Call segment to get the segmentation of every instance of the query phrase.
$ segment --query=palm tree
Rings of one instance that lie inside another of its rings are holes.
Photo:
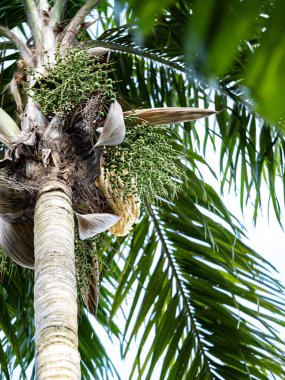
[[[279,206],[275,191],[275,177],[283,173],[283,135],[274,123],[284,115],[282,106],[271,109],[271,102],[277,95],[269,86],[270,72],[266,75],[260,51],[274,41],[272,35],[262,36],[263,29],[273,24],[280,13],[281,3],[259,2],[255,5],[233,1],[218,14],[222,21],[213,31],[211,20],[217,20],[217,12],[203,2],[177,1],[168,9],[116,3],[115,8],[106,1],[63,2],[5,1],[1,2],[0,33],[7,38],[2,41],[2,88],[9,86],[12,98],[5,93],[2,106],[13,118],[1,110],[1,140],[6,146],[1,179],[1,244],[6,254],[19,264],[28,267],[35,266],[35,334],[32,319],[32,272],[17,268],[3,277],[1,325],[3,332],[0,360],[3,373],[9,379],[9,361],[25,370],[34,358],[31,342],[35,336],[36,349],[35,378],[59,377],[80,378],[77,332],[76,272],[80,297],[91,312],[96,312],[98,300],[98,277],[100,271],[104,273],[97,319],[106,329],[122,340],[122,353],[126,354],[134,338],[141,336],[132,376],[150,378],[159,359],[163,359],[160,378],[265,379],[272,375],[284,377],[282,343],[272,324],[282,325],[284,318],[284,288],[272,275],[271,265],[242,242],[242,227],[227,210],[214,190],[202,180],[199,169],[202,164],[212,170],[200,153],[199,146],[214,145],[221,136],[221,164],[222,182],[240,186],[242,207],[254,191],[257,215],[263,173],[267,171],[271,197],[278,217]],[[112,366],[86,314],[82,312],[79,322],[79,345],[83,378],[108,378]],[[190,121],[208,115],[209,104],[221,113],[216,114],[217,126],[205,121],[203,137]],[[120,332],[113,319],[120,308],[126,313],[125,331]],[[93,10],[99,33],[95,37],[85,16]],[[240,84],[242,78],[255,95],[256,104],[252,103]],[[251,75],[253,65],[264,70],[264,80]],[[144,203],[139,223],[129,232],[132,223],[138,219],[138,202]],[[184,125],[165,129],[155,125],[185,121]],[[264,107],[263,88],[271,89],[272,97]],[[76,213],[79,236],[74,237],[73,209]],[[163,167],[164,183],[154,178],[159,168]],[[140,163],[144,161],[156,169],[146,173]],[[113,258],[118,251],[123,254],[120,264]],[[125,301],[131,292],[132,300],[126,309]],[[183,45],[190,42],[190,48],[186,48],[186,65]],[[220,53],[221,39],[225,47],[225,55]],[[252,51],[261,45],[259,52],[252,57]],[[207,80],[218,77],[216,86]],[[165,105],[186,108],[165,109]],[[245,20],[243,29],[238,26],[241,19]],[[158,110],[148,110],[153,104]],[[3,267],[8,259],[3,255]],[[175,198],[168,197],[177,190]],[[264,120],[256,111],[264,113]]]

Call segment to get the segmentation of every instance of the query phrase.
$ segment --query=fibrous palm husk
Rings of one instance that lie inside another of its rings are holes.
[[[172,124],[191,121],[196,120],[207,117],[215,113],[215,111],[205,109],[186,107],[168,107],[166,108],[140,109],[132,111],[128,111],[124,112],[124,117],[132,116],[138,119],[137,122],[135,120],[133,125],[139,124],[142,120],[151,123],[149,124],[158,125],[163,125]]]
[[[24,187],[17,183],[9,179],[3,178],[5,177],[0,177],[0,217],[9,222],[14,222],[18,220],[23,216],[25,212],[29,202],[29,198],[28,193],[24,188]]]
[[[100,175],[96,180],[96,184],[107,198],[109,203],[116,215],[120,216],[120,220],[109,229],[112,234],[116,236],[124,236],[128,234],[132,229],[134,224],[138,223],[139,218],[140,214],[140,201],[138,196],[134,195],[124,196],[122,191],[113,189],[111,181],[111,174],[102,167]],[[121,183],[121,187],[123,190],[123,183],[118,177],[118,182]]]
[[[4,251],[7,255],[9,257],[18,264],[24,267],[30,268],[34,268],[34,240],[33,225],[33,221],[29,220],[20,220],[14,223],[10,223],[2,218],[0,218],[0,244]]]

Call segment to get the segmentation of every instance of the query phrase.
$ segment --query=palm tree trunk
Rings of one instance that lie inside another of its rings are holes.
[[[35,246],[35,278],[34,299],[35,309],[36,379],[39,380],[55,378],[60,379],[80,379],[80,358],[78,350],[77,303],[77,296],[74,249],[74,221],[69,189],[57,181],[46,184],[41,191],[36,204],[34,224]]]

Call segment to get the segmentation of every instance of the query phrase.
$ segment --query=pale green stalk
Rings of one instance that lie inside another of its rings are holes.
[[[0,35],[1,35],[8,38],[15,46],[17,48],[22,59],[29,65],[31,64],[32,58],[31,54],[29,50],[25,44],[11,31],[7,28],[2,26],[0,26]]]
[[[6,145],[10,145],[16,138],[20,130],[17,125],[11,117],[1,108],[0,109],[0,141]]]
[[[61,17],[62,14],[65,6],[66,0],[56,0],[50,12],[50,18],[49,25],[52,29],[57,23],[60,23]]]
[[[41,51],[42,43],[42,34],[43,26],[42,19],[40,16],[40,14],[36,4],[33,0],[22,0],[25,10],[28,21],[33,33],[36,48],[40,49]]]
[[[65,32],[61,45],[61,52],[64,54],[67,48],[71,46],[72,46],[73,39],[80,29],[82,23],[83,23],[84,19],[95,7],[102,0],[87,0],[85,4],[81,7],[73,18],[68,25],[65,31]]]
[[[49,5],[47,0],[39,0],[38,3],[38,8],[40,13],[45,12],[49,12]]]

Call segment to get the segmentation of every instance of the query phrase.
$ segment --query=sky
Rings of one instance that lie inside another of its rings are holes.
[[[277,221],[272,207],[269,208],[269,221],[266,210],[263,215],[259,215],[256,226],[253,225],[252,220],[252,209],[247,209],[242,219],[242,221],[247,228],[248,244],[275,266],[279,273],[278,277],[285,285],[285,233],[282,229]],[[227,206],[232,209],[235,215],[238,215],[239,205],[231,205]],[[224,201],[227,204],[231,198],[229,195]],[[238,203],[237,199],[235,203]]]

